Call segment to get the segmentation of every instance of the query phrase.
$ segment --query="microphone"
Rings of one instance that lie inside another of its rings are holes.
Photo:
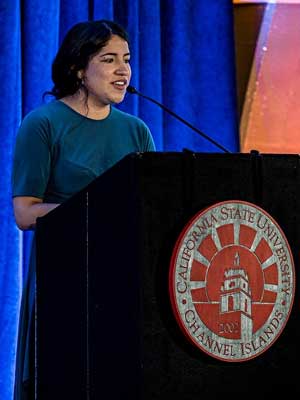
[[[127,92],[131,94],[136,94],[154,103],[173,116],[193,130],[201,136],[203,137],[212,143],[220,149],[226,153],[230,153],[230,151],[223,146],[201,131],[195,127],[178,115],[169,109],[165,106],[154,99],[145,95],[140,92],[134,87],[130,85],[127,88]]]

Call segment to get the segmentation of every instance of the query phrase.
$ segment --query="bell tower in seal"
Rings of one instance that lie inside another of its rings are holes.
[[[225,270],[223,283],[221,287],[220,304],[220,313],[222,316],[222,322],[228,315],[228,323],[232,324],[234,319],[234,322],[235,329],[239,329],[240,335],[240,339],[246,341],[252,338],[253,325],[251,307],[252,300],[251,299],[251,289],[249,285],[249,281],[248,276],[244,268],[240,264],[240,258],[238,253],[236,253],[234,258],[233,267]]]

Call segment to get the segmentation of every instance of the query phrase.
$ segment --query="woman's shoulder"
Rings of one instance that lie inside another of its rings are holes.
[[[145,127],[147,127],[146,123],[140,118],[134,115],[124,111],[115,107],[113,107],[112,110],[112,117],[122,122],[127,121],[130,123],[138,125]]]
[[[48,140],[49,136],[53,130],[57,123],[58,124],[62,117],[60,109],[60,102],[54,99],[53,101],[46,103],[40,105],[34,108],[25,115],[20,124],[18,131],[19,137],[34,137],[38,136],[44,139],[44,140]]]
[[[57,112],[59,112],[61,108],[60,106],[60,102],[58,100],[54,100],[47,103],[44,103],[39,105],[33,109],[31,110],[25,115],[24,120],[41,120],[53,117],[53,116],[57,115]]]
[[[66,109],[59,100],[54,100],[40,105],[28,112],[23,119],[21,123],[20,128],[26,131],[30,130],[35,131],[49,131],[50,127],[54,127],[66,118],[68,118]]]

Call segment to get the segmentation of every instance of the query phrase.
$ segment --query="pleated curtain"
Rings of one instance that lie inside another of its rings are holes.
[[[42,94],[52,87],[51,76],[51,64],[60,43],[67,30],[75,23],[89,19],[113,19],[121,24],[128,30],[130,37],[132,76],[131,84],[144,94],[158,101],[232,152],[239,151],[235,72],[233,16],[233,7],[230,0],[209,1],[205,0],[52,0],[0,0],[0,150],[0,400],[12,400],[18,314],[23,283],[26,276],[31,233],[19,231],[14,222],[11,198],[11,168],[15,138],[21,119],[31,110],[43,103]],[[220,149],[153,103],[135,95],[127,94],[120,108],[141,117],[151,129],[158,151],[181,151],[186,148],[196,152],[220,152]]]

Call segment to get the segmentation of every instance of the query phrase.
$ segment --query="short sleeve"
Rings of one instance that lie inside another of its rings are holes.
[[[150,130],[148,126],[146,125],[145,124],[146,133],[145,142],[144,140],[145,146],[145,150],[143,150],[147,152],[156,151],[156,148],[154,140]]]
[[[17,133],[15,145],[12,173],[12,193],[13,197],[20,196],[30,196],[43,199],[49,178],[51,159],[50,128],[48,118],[33,111],[24,118]]]

